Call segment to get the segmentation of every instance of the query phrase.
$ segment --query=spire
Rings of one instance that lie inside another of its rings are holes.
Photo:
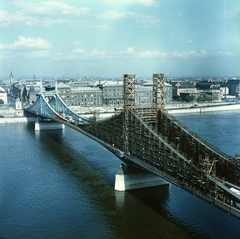
[[[12,71],[10,71],[9,80],[10,85],[14,83],[14,77],[12,73]]]

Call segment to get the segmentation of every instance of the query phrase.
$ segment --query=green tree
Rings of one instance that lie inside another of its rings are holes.
[[[198,97],[197,101],[200,102],[202,102],[211,101],[211,97],[210,97],[206,95],[201,95],[203,96]]]
[[[1,98],[0,100],[0,104],[4,104],[4,102]]]
[[[196,98],[194,95],[190,95],[189,98],[189,102],[194,102]]]

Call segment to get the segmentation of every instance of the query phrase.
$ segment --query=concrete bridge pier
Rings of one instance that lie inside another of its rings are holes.
[[[125,165],[121,164],[120,169],[116,172],[115,177],[115,190],[118,191],[124,191],[128,190],[144,188],[149,187],[164,185],[168,185],[171,184],[160,177],[149,172],[139,169],[126,167]]]
[[[60,129],[64,129],[65,127],[65,125],[61,123],[56,122],[49,120],[41,121],[37,120],[35,123],[35,131],[50,130]]]

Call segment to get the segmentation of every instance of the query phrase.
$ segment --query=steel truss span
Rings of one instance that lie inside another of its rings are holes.
[[[164,88],[163,86],[164,74],[153,74],[153,103],[151,108],[136,108],[135,101],[135,75],[124,75],[124,89],[125,97],[124,101],[125,105],[123,111],[107,119],[98,121],[94,120],[90,121],[80,116],[69,110],[56,93],[50,96],[42,94],[34,105],[26,109],[26,111],[63,123],[73,128],[97,141],[109,150],[124,162],[128,167],[140,167],[149,171],[186,190],[221,208],[229,213],[240,217],[240,168],[235,159],[218,150],[185,127],[173,117],[164,110]]]

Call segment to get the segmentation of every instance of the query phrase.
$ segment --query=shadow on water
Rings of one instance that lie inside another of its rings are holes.
[[[118,199],[120,198],[119,194],[126,194],[125,197],[128,194],[132,196],[143,203],[146,207],[150,209],[160,216],[159,217],[164,219],[160,222],[164,228],[172,228],[172,233],[173,237],[176,238],[188,238],[187,234],[188,235],[194,236],[194,238],[202,239],[203,238],[208,238],[201,231],[195,230],[193,226],[187,225],[180,219],[176,217],[169,207],[169,204],[172,196],[171,191],[174,186],[170,184],[168,185],[164,185],[147,188],[133,190],[125,192],[115,192],[115,195],[117,195],[116,200],[122,202]],[[171,227],[172,223],[176,228],[180,228],[186,235],[182,237],[178,230]]]

